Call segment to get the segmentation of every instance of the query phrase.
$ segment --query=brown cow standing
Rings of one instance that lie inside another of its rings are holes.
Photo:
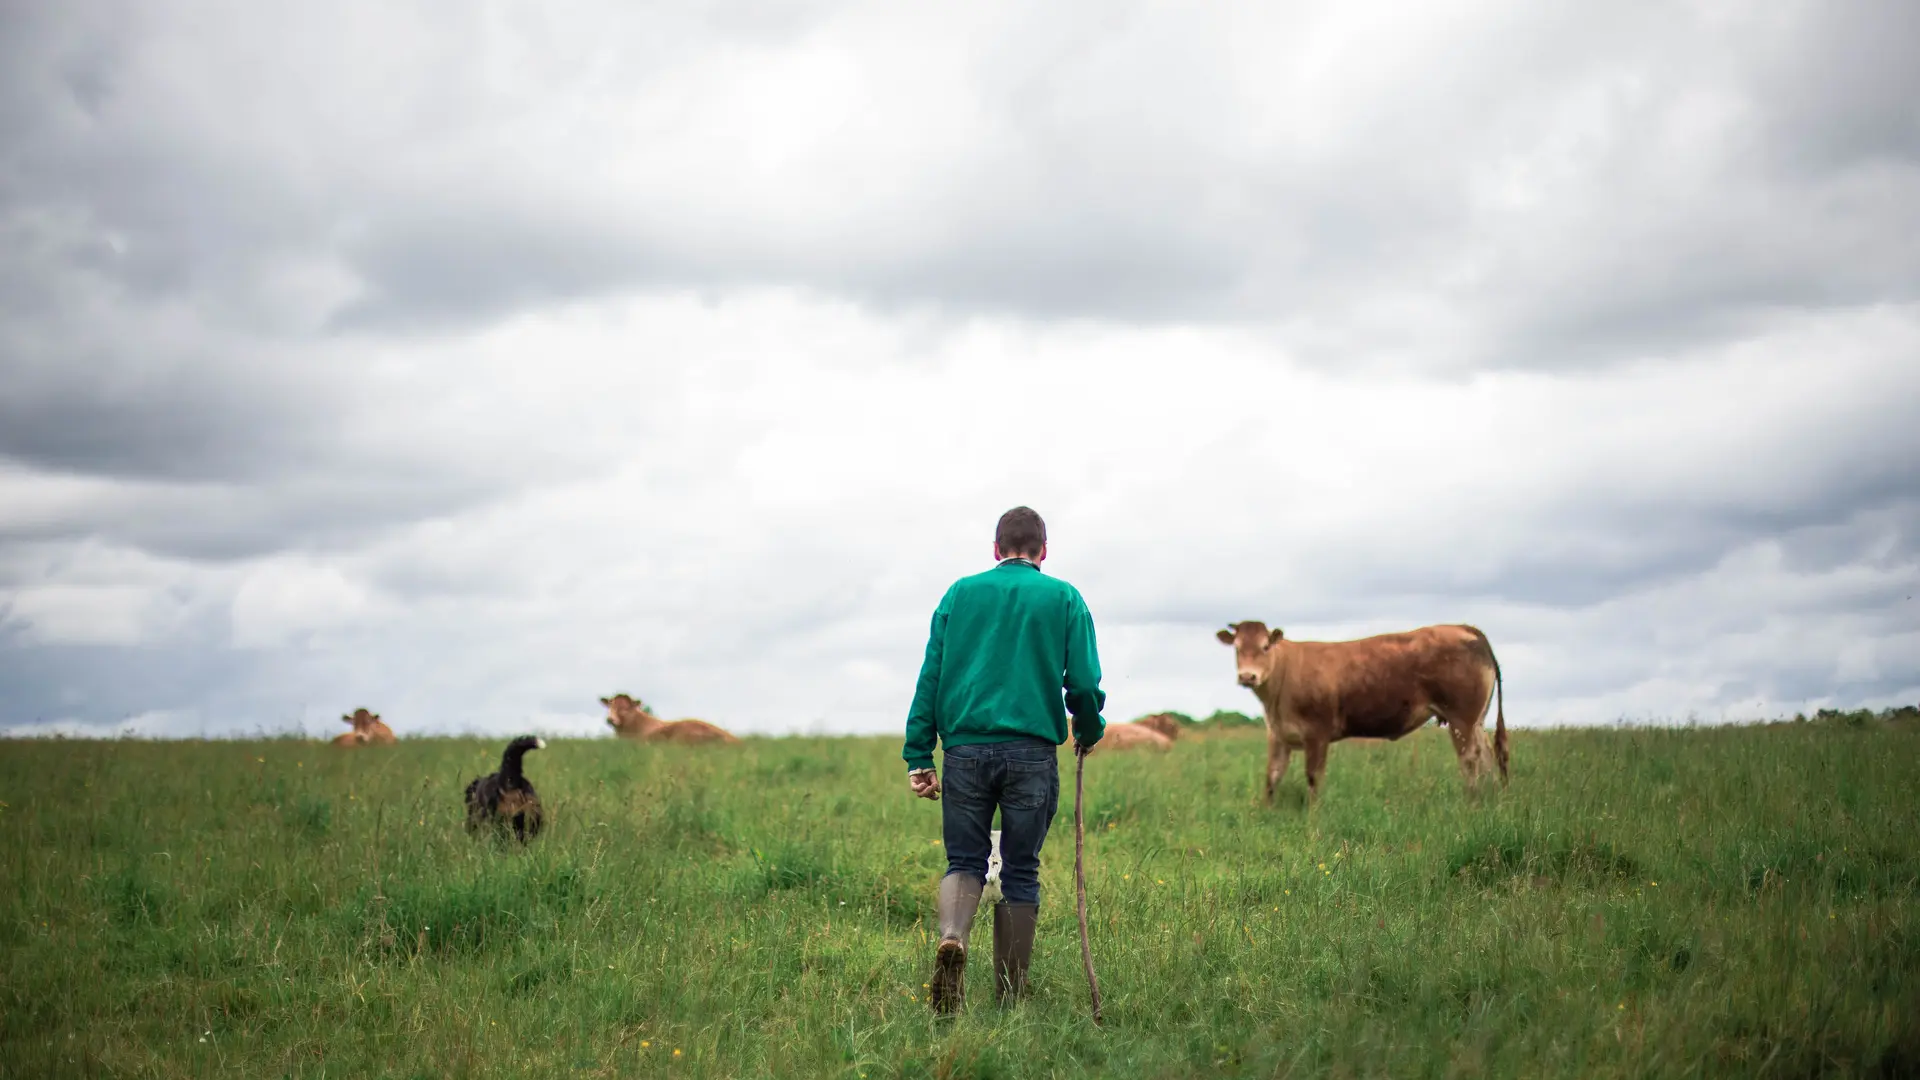
[[[652,714],[645,705],[626,694],[617,694],[610,698],[600,698],[601,703],[609,709],[607,722],[619,736],[647,741],[693,743],[738,743],[737,738],[718,726],[696,719],[665,721]]]
[[[1351,737],[1398,739],[1435,718],[1449,727],[1466,786],[1474,791],[1488,766],[1488,748],[1481,729],[1488,706],[1499,702],[1491,755],[1504,785],[1509,772],[1501,671],[1486,635],[1470,625],[1445,625],[1345,642],[1290,641],[1260,621],[1246,621],[1217,632],[1219,641],[1235,647],[1240,684],[1252,689],[1264,707],[1268,737],[1267,800],[1270,804],[1295,748],[1304,748],[1310,795],[1318,797],[1329,743]]]

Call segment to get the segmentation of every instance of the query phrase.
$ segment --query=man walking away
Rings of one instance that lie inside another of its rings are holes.
[[[963,1006],[967,942],[987,869],[995,810],[1001,815],[1002,901],[995,906],[993,928],[996,999],[1005,1003],[1024,994],[1039,910],[1039,854],[1059,801],[1058,748],[1071,733],[1079,748],[1091,748],[1104,734],[1099,665],[1092,617],[1077,589],[1040,571],[1048,551],[1044,521],[1024,505],[1008,511],[999,519],[994,542],[995,568],[957,581],[948,589],[933,615],[928,643],[906,727],[904,754],[910,787],[920,797],[937,800],[945,792],[941,824],[949,864],[938,893],[939,942],[931,985],[931,1005],[936,1015],[951,1016]],[[944,784],[932,765],[936,736],[944,751]]]

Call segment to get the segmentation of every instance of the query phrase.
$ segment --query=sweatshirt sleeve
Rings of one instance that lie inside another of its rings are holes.
[[[932,618],[928,641],[912,704],[907,719],[903,757],[910,771],[933,767],[933,753],[937,736],[937,701],[951,593],[943,597]]]
[[[1106,696],[1100,688],[1101,671],[1093,621],[1084,601],[1077,592],[1073,594],[1068,614],[1067,651],[1064,685],[1066,705],[1071,716],[1074,737],[1081,745],[1090,747],[1102,738],[1105,725],[1101,715]]]

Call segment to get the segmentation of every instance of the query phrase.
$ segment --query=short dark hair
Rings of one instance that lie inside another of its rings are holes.
[[[1004,513],[996,526],[995,543],[1002,557],[1035,556],[1040,554],[1047,540],[1045,523],[1037,512],[1025,506],[1018,506]]]

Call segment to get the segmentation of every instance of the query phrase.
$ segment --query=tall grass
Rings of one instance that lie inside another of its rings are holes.
[[[463,783],[497,764],[499,741],[423,740],[349,752],[303,743],[0,743],[0,1075],[397,1077],[610,1075],[916,1077],[1284,1075],[1497,1076],[1912,1076],[1920,1073],[1920,737],[1909,727],[1800,724],[1764,728],[1515,733],[1512,788],[1473,801],[1464,795],[1443,733],[1333,749],[1326,797],[1309,809],[1297,767],[1272,810],[1259,804],[1259,734],[1182,740],[1169,755],[1095,757],[1088,765],[1090,895],[1108,1025],[1090,1027],[1072,917],[1071,805],[1064,805],[1048,847],[1033,1000],[996,1010],[984,962],[974,965],[969,1012],[951,1027],[931,1022],[926,1002],[934,886],[944,865],[936,807],[907,795],[896,740],[786,739],[707,749],[559,740],[527,761],[549,811],[549,830],[525,851],[466,836],[460,824]],[[984,959],[988,918],[973,941]]]

